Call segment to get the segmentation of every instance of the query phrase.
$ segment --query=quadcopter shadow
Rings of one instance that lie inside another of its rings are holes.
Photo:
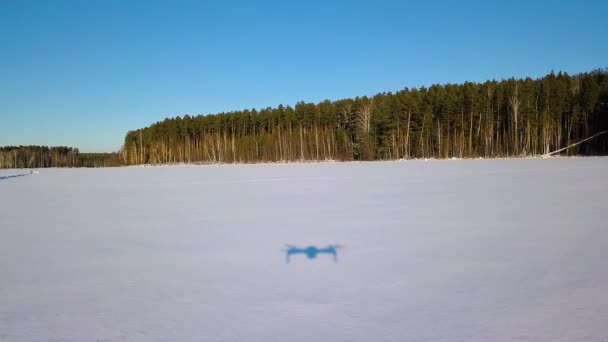
[[[329,245],[323,248],[319,248],[314,246],[309,246],[304,248],[300,248],[292,245],[286,245],[286,249],[284,249],[286,256],[286,263],[290,262],[293,255],[303,254],[309,259],[314,259],[320,254],[328,254],[333,256],[334,263],[338,261],[338,255],[337,251],[343,246],[339,245]]]

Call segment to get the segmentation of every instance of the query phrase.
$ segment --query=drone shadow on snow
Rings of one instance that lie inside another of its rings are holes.
[[[334,262],[338,262],[338,250],[344,247],[341,245],[330,245],[323,247],[309,246],[301,248],[296,246],[287,244],[284,250],[286,259],[285,260],[286,263],[290,263],[291,259],[294,255],[298,255],[302,254],[309,259],[314,259],[321,254],[327,254],[332,256]]]

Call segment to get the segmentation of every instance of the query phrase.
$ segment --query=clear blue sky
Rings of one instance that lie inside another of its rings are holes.
[[[539,77],[552,70],[573,73],[608,67],[608,1],[460,1],[440,2],[276,1],[217,1],[210,3],[199,1],[41,1],[1,0],[0,5],[0,145],[38,144],[76,146],[87,152],[119,150],[127,131],[145,126],[168,117],[294,104],[298,101],[317,102],[431,84],[529,76]]]

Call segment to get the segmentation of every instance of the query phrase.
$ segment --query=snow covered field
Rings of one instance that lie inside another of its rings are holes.
[[[143,167],[108,169],[41,169],[39,174],[0,179],[0,341],[608,341],[608,158],[567,158],[563,159],[476,160],[268,165]],[[337,264],[329,254],[310,260],[304,255],[293,255],[289,264],[285,263],[284,243],[300,246],[342,244]],[[0,176],[23,174],[28,170],[0,170]]]

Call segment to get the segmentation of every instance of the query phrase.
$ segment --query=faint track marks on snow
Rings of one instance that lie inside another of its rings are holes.
[[[197,185],[215,185],[236,184],[259,183],[285,182],[300,181],[334,181],[353,180],[355,177],[287,177],[285,178],[266,178],[244,179],[239,179],[220,181],[202,181],[180,182],[162,182],[163,185],[173,184],[180,183],[178,184]]]
[[[31,173],[24,173],[22,174],[11,175],[5,176],[0,176],[0,180],[4,180],[12,178],[16,178],[23,177],[31,175]]]

